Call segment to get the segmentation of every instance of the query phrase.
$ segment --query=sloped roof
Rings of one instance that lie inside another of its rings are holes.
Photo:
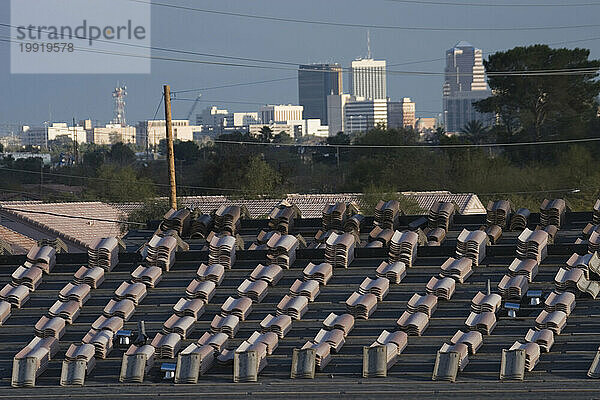
[[[13,248],[13,252],[16,254],[26,254],[28,250],[36,244],[35,240],[12,230],[4,226],[0,225],[0,238],[9,243]]]
[[[284,199],[260,199],[256,200],[230,199],[224,196],[191,196],[180,198],[181,206],[198,208],[202,213],[208,213],[216,209],[222,204],[231,205],[245,205],[253,218],[260,218],[265,216]],[[459,214],[481,214],[487,212],[476,194],[454,194],[448,191],[434,191],[432,192],[402,192],[401,194],[415,201],[423,211],[429,210],[436,201],[456,202]],[[304,218],[316,218],[321,217],[324,206],[336,202],[355,202],[360,205],[362,201],[362,193],[343,193],[339,194],[289,194],[284,198],[288,201],[297,205]],[[143,203],[123,203],[112,205],[125,213],[129,213],[139,208]]]
[[[385,378],[363,378],[363,347],[371,345],[384,330],[392,331],[414,293],[423,294],[430,279],[440,273],[440,266],[450,257],[456,257],[456,238],[463,229],[476,229],[485,222],[485,215],[456,217],[445,242],[438,246],[419,246],[415,261],[401,282],[391,284],[370,319],[356,319],[342,346],[331,355],[331,362],[310,381],[289,379],[293,349],[300,348],[323,328],[323,322],[331,312],[341,315],[347,311],[345,302],[367,277],[374,277],[377,265],[388,259],[388,250],[358,248],[349,268],[334,268],[331,280],[321,287],[316,301],[309,303],[305,314],[291,323],[291,329],[267,357],[267,364],[258,377],[258,383],[232,383],[233,367],[215,364],[193,385],[175,385],[170,381],[161,380],[158,371],[162,362],[176,363],[176,358],[155,357],[152,372],[147,372],[143,384],[119,384],[119,374],[123,352],[115,349],[104,359],[95,359],[95,368],[85,377],[85,387],[61,387],[59,383],[65,349],[85,336],[93,322],[102,314],[102,306],[110,302],[114,295],[113,289],[131,278],[130,273],[140,264],[132,253],[119,255],[121,261],[115,269],[107,273],[101,287],[91,292],[92,298],[82,308],[76,323],[67,325],[65,334],[60,341],[61,351],[49,361],[48,368],[35,380],[38,387],[11,389],[20,396],[83,397],[89,394],[108,397],[118,391],[123,398],[162,395],[185,398],[204,396],[229,398],[243,396],[323,398],[323,394],[338,397],[393,397],[401,393],[409,398],[456,397],[488,397],[492,399],[515,398],[527,393],[539,398],[588,398],[597,391],[597,381],[584,378],[600,344],[600,320],[597,316],[597,300],[585,295],[579,296],[565,328],[554,336],[555,344],[549,352],[541,354],[539,362],[533,371],[525,371],[525,381],[501,383],[499,377],[502,350],[523,339],[544,307],[523,302],[517,319],[508,317],[503,309],[497,313],[497,325],[491,334],[483,336],[483,345],[467,358],[469,362],[458,374],[456,383],[430,380],[438,350],[460,330],[465,331],[465,320],[471,312],[471,299],[491,281],[491,291],[498,293],[497,284],[508,271],[508,265],[515,256],[519,232],[505,231],[497,244],[488,244],[484,267],[474,269],[467,282],[457,281],[453,298],[439,302],[423,336],[409,336],[407,348],[401,352]],[[14,309],[8,321],[0,326],[0,368],[5,371],[0,387],[9,388],[13,356],[26,346],[33,336],[32,321],[45,314],[57,298],[57,288],[64,287],[88,256],[84,254],[57,254],[57,264],[19,311]],[[188,283],[195,280],[199,263],[208,263],[208,251],[191,250],[177,253],[177,268],[163,272],[162,279],[156,287],[148,288],[146,297],[136,307],[133,315],[122,328],[135,331],[138,320],[142,320],[151,339],[173,314],[173,307],[184,294]],[[585,254],[588,246],[575,244],[587,223],[592,221],[592,213],[568,213],[529,287],[545,296],[557,289],[553,278],[573,253]],[[239,330],[222,348],[233,351],[259,328],[259,322],[269,313],[275,315],[280,300],[289,293],[292,282],[303,277],[303,270],[309,262],[319,263],[325,260],[324,250],[300,249],[291,269],[284,269],[280,281],[268,287],[267,295],[249,311],[248,318],[239,322]],[[239,250],[234,267],[225,271],[225,276],[190,335],[182,340],[181,350],[211,330],[211,320],[221,313],[222,304],[231,296],[236,296],[239,286],[265,258],[265,251]],[[0,258],[0,279],[8,283],[19,258]],[[153,233],[149,230],[130,232],[133,237],[149,240]],[[241,227],[254,236],[260,228],[252,220],[245,229],[243,220]],[[316,220],[302,229],[312,234],[322,226]],[[538,214],[531,216],[529,227],[534,227],[540,219]],[[361,236],[364,241],[372,225],[368,225]]]
[[[98,237],[121,236],[120,224],[116,222],[108,222],[84,219],[86,218],[103,219],[114,221],[122,220],[124,213],[108,204],[100,202],[47,203],[35,202],[1,202],[0,211],[7,213],[33,225],[37,228],[75,243],[86,246]],[[70,218],[62,216],[47,214],[40,214],[39,212],[65,215],[79,218]]]

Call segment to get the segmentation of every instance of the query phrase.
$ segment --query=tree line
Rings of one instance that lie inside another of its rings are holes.
[[[192,142],[175,142],[176,171],[179,196],[223,194],[235,198],[277,197],[289,193],[364,192],[370,200],[403,191],[449,190],[458,193],[477,193],[482,200],[508,198],[517,206],[536,209],[545,197],[565,197],[573,209],[586,209],[599,194],[600,172],[594,162],[600,149],[596,141],[578,144],[445,148],[392,148],[388,146],[421,144],[419,133],[411,129],[389,129],[378,127],[367,132],[351,136],[341,133],[325,140],[325,144],[342,146],[280,146],[294,141],[290,136],[264,128],[257,137],[238,132],[222,135],[202,145]],[[598,96],[600,89],[597,72],[600,60],[589,60],[588,49],[552,49],[543,44],[494,53],[485,62],[493,95],[475,104],[479,111],[496,114],[497,124],[486,128],[476,121],[468,123],[460,135],[448,136],[440,129],[429,139],[432,144],[473,144],[538,142],[600,137],[600,120],[598,116]],[[119,143],[108,148],[89,145],[82,148],[79,163],[45,171],[45,181],[84,187],[77,200],[140,201],[167,194],[167,166],[164,160],[148,160],[138,157],[130,146]],[[26,183],[37,182],[40,176],[12,171],[0,184],[18,191]],[[40,165],[26,165],[26,161],[3,160],[0,165],[39,171]],[[586,73],[538,74],[541,70],[582,71]],[[493,73],[512,71],[513,75]]]

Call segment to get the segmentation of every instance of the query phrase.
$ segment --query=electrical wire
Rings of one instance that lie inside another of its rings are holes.
[[[218,104],[225,104],[229,103],[234,104],[247,104],[264,106],[266,104],[263,102],[237,101],[225,100],[202,100],[190,98],[176,98],[178,97],[172,99],[172,101],[200,102]],[[441,111],[423,110],[418,109],[418,113],[439,114],[441,113]]]
[[[574,194],[579,193],[586,190],[574,188],[570,188],[566,189],[554,189],[548,190],[526,191],[504,192],[479,193],[476,194],[479,196],[489,196],[493,195],[512,194],[530,194],[553,193],[570,193]],[[590,190],[595,190],[593,189],[587,189]]]
[[[364,145],[350,144],[346,145],[340,144],[300,144],[294,143],[290,144],[278,143],[272,143],[236,141],[214,140],[213,143],[244,145],[265,146],[288,147],[333,148],[368,149],[432,149],[455,148],[481,148],[504,147],[519,147],[530,146],[551,145],[566,144],[596,142],[600,141],[600,137],[596,138],[572,139],[534,142],[493,143],[485,144],[453,144],[437,145],[433,144],[413,145]]]
[[[248,68],[298,71],[295,63],[279,62],[266,60],[260,61],[264,63],[291,64],[295,68],[270,65],[243,64],[239,63],[212,61],[158,56],[127,53],[96,49],[84,49],[75,47],[74,51],[119,56],[163,61],[180,62],[210,65]],[[559,69],[529,70],[501,71],[485,72],[489,76],[544,76],[567,75],[593,75],[597,74],[599,69],[596,67],[589,67],[585,68]],[[472,76],[472,73],[460,73],[429,71],[407,71],[387,70],[381,71],[389,74],[393,74],[419,76],[449,76],[453,77]],[[4,36],[0,38],[0,42],[17,43],[38,43],[34,41],[26,41]],[[348,72],[353,70],[350,68],[341,68]],[[315,68],[314,71],[324,71],[321,69]],[[312,69],[305,69],[309,71]]]
[[[275,22],[281,22],[314,25],[351,28],[395,30],[432,31],[446,32],[451,31],[526,31],[578,29],[593,28],[600,26],[599,24],[588,24],[576,25],[554,26],[522,27],[510,27],[494,28],[490,27],[480,28],[459,27],[455,28],[427,27],[388,25],[363,24],[328,21],[324,21],[260,15],[207,9],[158,2],[154,0],[150,1],[144,0],[126,0],[126,1],[160,7],[196,12],[213,15],[229,16]]]
[[[443,57],[438,57],[438,58],[419,60],[397,63],[393,63],[387,64],[387,67],[390,67],[406,65],[419,64],[432,62],[439,61],[443,61],[447,58]],[[563,41],[546,43],[546,45],[551,46],[562,45],[592,41],[600,40],[600,37],[592,37],[592,38]],[[484,55],[495,54],[493,53],[510,50],[505,48],[503,49],[499,49],[487,51],[483,52]]]
[[[86,220],[90,221],[107,222],[111,223],[128,224],[142,226],[147,226],[147,224],[145,223],[130,221],[123,221],[106,219],[90,217],[78,216],[69,215],[51,212],[45,211],[36,211],[21,209],[10,207],[0,205],[0,211],[3,210],[26,213],[52,216],[65,218]]]
[[[44,175],[78,179],[86,179],[98,181],[115,182],[115,180],[113,179],[94,177],[90,177],[78,175],[61,174],[59,173],[43,172]],[[200,186],[178,185],[179,188],[195,189],[202,190],[215,190],[228,191],[245,192],[241,189],[229,188],[224,188],[210,187]],[[43,173],[39,171],[34,171],[4,167],[0,167],[0,170],[3,170],[15,172],[20,172],[39,175]],[[164,187],[170,187],[170,184],[163,184],[151,182],[147,184],[150,185]]]
[[[452,2],[448,2],[425,0],[384,0],[389,2],[410,4],[427,5],[457,6],[480,7],[525,7],[529,8],[534,7],[541,7],[545,8],[552,7],[575,7],[596,6],[600,6],[600,2],[576,3],[570,3],[566,2],[562,3],[538,4],[532,3],[508,3],[504,4],[500,3],[470,3]]]
[[[263,84],[297,79],[297,75],[292,77],[280,78],[266,80],[249,82],[232,84],[225,84],[217,86],[208,87],[192,89],[179,90],[175,91],[171,91],[172,94],[185,93],[202,91],[211,90],[234,87],[254,85],[259,84]]]

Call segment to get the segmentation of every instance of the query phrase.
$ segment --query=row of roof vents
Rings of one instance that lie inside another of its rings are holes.
[[[296,280],[278,306],[276,316],[270,315],[261,322],[261,332],[255,332],[233,352],[221,349],[224,343],[221,334],[232,338],[238,329],[228,320],[246,318],[251,311],[251,304],[263,300],[268,285],[275,285],[282,275],[279,265],[258,266],[238,288],[236,298],[231,297],[222,305],[222,313],[211,322],[211,333],[205,333],[198,343],[201,349],[209,346],[211,350],[199,352],[226,363],[234,360],[234,381],[254,381],[266,362],[266,358],[289,329],[292,319],[301,319],[310,302],[318,296],[320,285],[326,284],[335,267],[346,267],[350,264],[356,238],[352,233],[339,235],[334,232],[328,236],[326,249],[333,264],[307,265],[300,280]],[[531,231],[525,228],[518,238],[517,255],[498,287],[500,295],[491,293],[488,282],[488,294],[478,293],[472,300],[471,313],[465,322],[467,332],[458,331],[439,351],[433,378],[454,380],[458,371],[462,370],[482,343],[482,334],[490,335],[497,322],[495,314],[500,309],[501,297],[505,299],[505,307],[514,313],[519,309],[519,303],[508,303],[528,297],[528,285],[536,276],[539,264],[547,255],[547,244],[564,219],[564,201],[545,201],[542,205],[542,229]],[[93,357],[104,358],[112,346],[112,339],[145,296],[148,288],[152,288],[160,279],[163,269],[168,271],[174,260],[174,254],[181,241],[178,234],[179,224],[165,225],[167,232],[159,232],[141,249],[146,265],[138,267],[132,274],[131,280],[120,285],[113,298],[80,345],[72,345],[67,352],[60,384],[79,384],[93,366]],[[442,265],[439,277],[432,277],[426,287],[426,295],[414,294],[397,324],[402,332],[383,332],[370,347],[365,348],[363,370],[364,376],[382,376],[406,345],[406,335],[421,335],[440,299],[450,301],[457,282],[463,283],[484,258],[487,235],[481,231],[464,230],[457,241],[457,260],[450,258]],[[89,298],[90,289],[98,287],[104,278],[89,272],[99,268],[109,272],[118,260],[117,240],[102,239],[89,252],[89,262],[59,294],[58,301],[36,325],[36,338],[15,357],[13,386],[35,385],[35,379],[58,350],[58,341],[64,332],[64,323],[73,323],[82,304]],[[534,329],[528,331],[524,343],[517,342],[509,349],[503,351],[501,379],[522,379],[524,369],[533,370],[542,350],[548,351],[553,342],[553,334],[560,333],[575,305],[574,293],[588,294],[595,298],[600,290],[600,283],[590,280],[590,272],[600,273],[600,260],[596,253],[583,256],[574,254],[556,276],[556,290],[547,297]],[[294,368],[314,356],[314,365],[326,363],[328,351],[339,351],[354,324],[354,318],[368,318],[388,292],[390,283],[400,282],[416,256],[420,233],[396,231],[390,240],[390,263],[383,263],[377,268],[375,280],[367,277],[346,303],[349,314],[331,314],[323,322],[324,327],[306,347],[315,353],[300,361],[297,354]],[[163,338],[176,335],[182,340],[190,332],[193,324],[213,295],[215,286],[222,281],[225,267],[214,263],[209,266],[201,266],[185,294],[174,307],[174,313],[167,321],[151,345],[140,343],[130,346],[123,359],[121,381],[140,382],[153,363],[155,354],[174,357],[179,341]],[[25,266],[49,273],[55,261],[56,248],[43,243],[30,251]],[[221,237],[213,235],[211,245],[216,239],[217,259],[221,256],[219,242],[227,237],[228,246],[235,250],[235,238],[226,234]],[[220,224],[223,233],[233,225],[225,217]],[[14,286],[35,285],[33,280],[17,280]],[[268,246],[268,248],[282,248],[289,254],[294,245]],[[497,226],[499,219],[488,216],[488,226]],[[200,359],[198,372],[209,369]],[[277,235],[277,241],[288,242],[286,235]],[[596,371],[593,363],[589,376],[600,376]],[[308,377],[305,370],[299,370],[298,377]],[[228,249],[229,269],[233,262]],[[449,227],[450,221],[444,218],[444,226]],[[435,216],[429,220],[439,221],[439,213]]]

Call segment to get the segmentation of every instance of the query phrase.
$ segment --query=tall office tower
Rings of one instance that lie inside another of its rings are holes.
[[[490,126],[493,122],[493,115],[478,113],[472,103],[488,97],[492,94],[487,85],[483,63],[482,50],[474,48],[469,42],[461,41],[452,48],[446,51],[445,81],[443,87],[444,126],[448,133],[459,133],[467,123],[475,120],[480,121],[486,126]]]
[[[352,61],[351,66],[351,75],[352,95],[358,97],[363,97],[366,99],[387,99],[386,82],[386,60],[374,60],[369,58]]]
[[[304,118],[309,119],[320,119],[323,125],[327,125],[328,121],[327,110],[327,95],[339,95],[343,92],[342,69],[339,64],[310,64],[308,65],[300,65],[298,72],[298,82],[299,104],[304,107]]]

